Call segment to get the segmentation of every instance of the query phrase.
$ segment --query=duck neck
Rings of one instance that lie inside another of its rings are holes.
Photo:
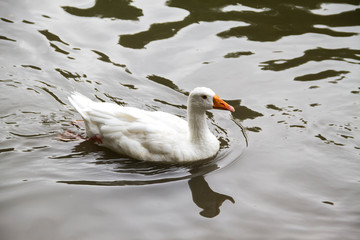
[[[201,111],[193,109],[194,108],[189,107],[188,110],[188,121],[190,136],[191,141],[195,143],[200,143],[206,140],[210,131],[207,125],[205,111]]]

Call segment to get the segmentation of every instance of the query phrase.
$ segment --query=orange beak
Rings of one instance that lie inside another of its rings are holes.
[[[219,109],[228,110],[232,112],[236,111],[235,110],[233,106],[232,108],[232,106],[228,104],[224,101],[217,95],[215,94],[213,98],[213,108],[215,109]]]

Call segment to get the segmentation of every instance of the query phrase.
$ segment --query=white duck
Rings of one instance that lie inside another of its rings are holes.
[[[206,110],[215,109],[223,109],[235,112],[234,108],[219,98],[211,89],[203,87],[198,87],[191,92],[188,101],[188,122],[174,115],[159,111],[152,112],[130,107],[124,107],[111,103],[95,102],[84,96],[76,92],[69,97],[69,101],[81,115],[85,123],[87,136],[94,140],[100,145],[111,149],[116,152],[126,155],[139,160],[159,162],[188,162],[209,158],[217,154],[220,146],[219,142],[215,136],[210,132],[206,122]]]

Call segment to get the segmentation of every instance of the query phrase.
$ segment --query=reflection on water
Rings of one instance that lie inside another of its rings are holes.
[[[342,71],[330,70],[326,70],[318,73],[302,75],[303,76],[298,76],[293,79],[296,81],[313,81],[325,79],[329,78],[340,77],[336,79],[337,80],[335,80],[331,82],[335,83],[338,81],[343,79],[345,74],[347,74],[350,72],[348,71]]]
[[[127,157],[128,156],[122,156],[107,149],[99,146],[90,141],[83,141],[75,146],[71,154],[52,156],[51,159],[65,159],[83,157],[96,153],[100,156],[94,161],[89,164],[93,164],[110,167],[112,172],[116,173],[116,180],[111,181],[95,180],[74,180],[58,181],[58,182],[70,184],[90,185],[109,186],[145,185],[163,183],[182,180],[206,174],[219,168],[218,164],[221,164],[222,159],[226,157],[226,153],[221,153],[216,157],[196,162],[181,164],[155,163],[135,160]],[[121,181],[117,179],[122,178]],[[79,139],[73,139],[76,141]]]
[[[150,75],[146,77],[148,78],[147,79],[156,83],[170,88],[175,91],[183,94],[187,96],[189,95],[189,92],[181,89],[174,83],[169,79],[155,75]]]
[[[359,53],[360,55],[360,50],[346,48],[338,49],[330,49],[319,48],[315,49],[311,49],[305,51],[303,56],[290,59],[283,59],[273,60],[267,61],[262,63],[262,69],[264,70],[281,71],[296,67],[307,63],[313,61],[319,62],[329,60],[338,61],[342,61],[353,64],[360,64],[360,60]]]
[[[59,42],[65,45],[69,45],[69,44],[60,39],[60,37],[55,34],[50,32],[47,30],[39,30],[40,33],[45,36],[48,40],[48,41],[52,42],[51,41]]]
[[[179,21],[152,24],[148,30],[134,34],[120,35],[119,44],[125,47],[141,49],[145,47],[149,42],[173,37],[176,33],[192,24],[196,24],[200,22],[229,21],[237,21],[248,24],[244,26],[235,27],[217,34],[220,38],[241,37],[245,37],[250,40],[255,41],[276,41],[286,36],[310,33],[324,34],[329,36],[344,37],[353,36],[358,33],[354,32],[336,31],[332,29],[324,27],[316,27],[316,25],[336,27],[349,26],[357,21],[359,13],[359,9],[327,15],[318,15],[311,12],[310,9],[318,9],[322,1],[295,1],[264,1],[260,0],[252,1],[238,0],[216,1],[210,1],[204,0],[195,2],[191,0],[171,0],[167,2],[167,6],[183,9],[189,12],[188,16]],[[358,0],[348,0],[348,4],[358,4]],[[230,7],[231,10],[226,11],[226,7]],[[230,6],[234,6],[233,10]]]
[[[113,18],[127,20],[138,20],[139,16],[143,16],[142,10],[138,8],[131,5],[132,0],[96,0],[95,5],[90,8],[84,9],[74,7],[66,6],[63,7],[64,10],[69,13],[77,16],[88,17]]]
[[[358,17],[359,13],[359,9],[340,13],[321,16],[313,13],[309,10],[314,9],[318,9],[323,0],[294,1],[290,0],[284,1],[260,1],[244,1],[236,1],[245,6],[263,9],[265,10],[257,13],[251,11],[239,12],[235,12],[231,11],[237,18],[249,24],[248,26],[243,26],[231,28],[230,30],[219,33],[218,36],[225,38],[234,37],[246,37],[250,40],[255,41],[275,41],[287,36],[301,35],[307,33],[313,33],[329,35],[329,36],[344,37],[353,36],[357,34],[356,32],[346,32],[338,31],[328,28],[319,28],[315,25],[322,25],[334,27],[348,26],[354,23]],[[348,3],[357,5],[359,1],[351,0]]]
[[[193,200],[196,205],[203,209],[199,214],[205,217],[210,218],[217,216],[220,212],[220,207],[224,201],[228,200],[235,204],[234,199],[230,196],[222,194],[216,192],[211,189],[203,176],[199,176],[197,177],[191,178],[188,182],[190,189],[192,193]]]
[[[53,157],[53,159],[60,159],[75,158],[96,152],[103,154],[91,164],[104,165],[111,168],[113,172],[118,173],[118,177],[124,179],[107,181],[99,180],[62,180],[56,182],[74,185],[105,186],[139,186],[157,184],[183,180],[189,179],[188,182],[194,203],[199,207],[203,209],[199,215],[209,218],[217,216],[220,212],[220,207],[224,201],[228,200],[235,204],[234,199],[230,196],[215,192],[209,186],[204,177],[204,175],[219,168],[216,163],[219,159],[206,160],[198,162],[178,165],[176,164],[170,164],[152,163],[134,160],[125,157],[121,157],[109,150],[98,146],[90,141],[84,141],[75,147],[72,154],[61,156]]]

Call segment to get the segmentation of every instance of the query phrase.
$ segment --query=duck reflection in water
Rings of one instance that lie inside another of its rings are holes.
[[[220,212],[220,207],[224,201],[228,200],[235,204],[234,199],[230,196],[222,194],[216,192],[211,189],[203,176],[196,176],[198,177],[191,178],[188,182],[190,189],[192,193],[192,197],[195,204],[199,207],[203,209],[199,214],[204,217],[211,218],[217,216]]]
[[[157,184],[182,180],[189,179],[188,182],[192,195],[193,202],[201,209],[200,215],[207,218],[211,218],[217,216],[220,212],[221,205],[227,200],[233,203],[235,203],[234,199],[230,196],[213,191],[205,180],[204,175],[213,171],[219,168],[216,163],[210,161],[195,165],[195,166],[182,167],[171,165],[164,165],[145,162],[120,157],[109,150],[96,145],[89,141],[84,141],[75,146],[71,154],[53,157],[53,159],[73,158],[74,156],[79,157],[84,157],[94,152],[101,154],[93,163],[97,165],[108,164],[113,165],[113,171],[119,173],[119,177],[126,176],[130,173],[137,176],[136,179],[127,179],[108,181],[82,180],[72,180],[58,181],[58,183],[62,183],[78,185],[107,186],[136,186]],[[169,177],[169,173],[173,173],[173,177]],[[146,178],[142,177],[146,174]]]

